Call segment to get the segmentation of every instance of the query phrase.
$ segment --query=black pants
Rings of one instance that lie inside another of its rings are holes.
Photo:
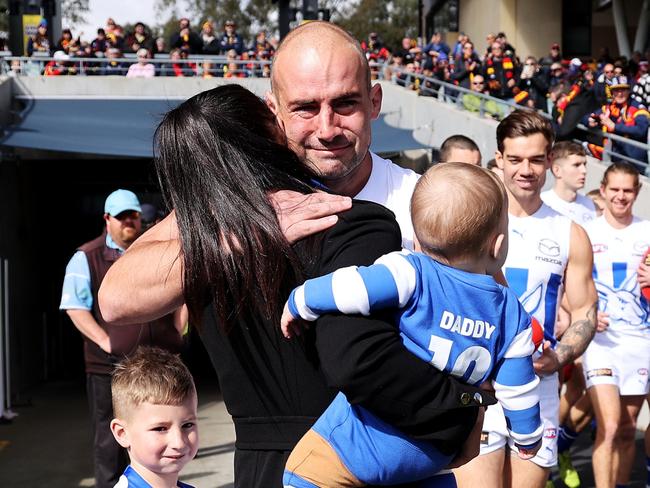
[[[120,476],[128,465],[128,454],[115,440],[110,429],[110,423],[113,418],[111,390],[111,379],[110,375],[87,374],[87,392],[93,428],[94,442],[93,450],[95,483],[95,488],[113,488]]]

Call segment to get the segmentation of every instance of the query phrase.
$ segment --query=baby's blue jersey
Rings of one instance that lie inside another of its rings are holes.
[[[366,315],[377,309],[392,307],[399,308],[397,315],[401,336],[406,347],[417,356],[463,381],[475,385],[492,379],[497,398],[503,407],[511,436],[520,447],[528,447],[537,443],[543,434],[539,413],[538,379],[533,370],[531,354],[534,350],[530,317],[512,291],[499,285],[489,276],[469,273],[443,265],[422,254],[404,251],[388,254],[378,259],[373,266],[344,268],[325,276],[310,280],[292,292],[288,303],[292,316],[312,321],[325,313],[337,312]],[[337,414],[328,410],[323,416]],[[318,424],[336,425],[319,420]],[[359,440],[355,439],[355,448],[359,449]]]

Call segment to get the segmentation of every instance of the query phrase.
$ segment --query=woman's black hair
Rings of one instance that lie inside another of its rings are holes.
[[[286,297],[280,295],[288,280],[293,281],[299,276],[299,266],[290,246],[281,232],[275,212],[268,199],[268,193],[274,190],[286,189],[309,193],[313,191],[309,183],[313,175],[287,146],[274,116],[262,100],[246,89],[236,84],[228,84],[206,91],[194,96],[166,114],[156,131],[156,167],[160,184],[167,204],[176,211],[184,266],[184,296],[193,322],[197,323],[206,304],[212,301],[220,324],[228,331],[237,318],[261,316],[268,319],[278,317]]]

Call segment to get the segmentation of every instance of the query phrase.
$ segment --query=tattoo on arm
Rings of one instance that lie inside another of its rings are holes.
[[[588,310],[585,318],[572,323],[567,329],[563,335],[561,340],[557,343],[555,351],[557,355],[560,365],[562,366],[572,361],[578,357],[583,353],[594,336],[597,322],[597,301]]]

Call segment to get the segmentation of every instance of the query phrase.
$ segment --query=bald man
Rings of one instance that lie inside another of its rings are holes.
[[[313,22],[300,27],[289,34],[277,51],[272,74],[272,85],[267,102],[285,133],[289,144],[303,162],[311,167],[327,187],[337,193],[383,204],[393,211],[401,228],[404,246],[412,247],[413,232],[408,205],[418,176],[370,152],[371,121],[379,115],[382,93],[380,85],[371,86],[368,65],[358,43],[343,30],[329,23]],[[487,397],[477,389],[461,384],[414,357],[402,344],[395,324],[374,320],[371,326],[346,326],[345,344],[329,344],[345,352],[339,368],[346,383],[341,386],[352,403],[359,402],[406,433],[435,442],[437,446],[450,452],[459,449],[470,432]],[[144,317],[157,316],[182,301],[182,259],[174,214],[153,228],[116,264],[126,263],[106,277],[99,296],[103,314],[108,320],[126,323]],[[331,225],[337,220],[327,216],[350,207],[349,199],[318,194],[310,198],[281,192],[273,197],[277,207],[279,221],[290,243]],[[300,436],[288,440],[241,443],[239,429],[235,468],[235,486],[279,487],[286,457]],[[381,380],[376,385],[365,382],[367,365],[372,365],[372,374]],[[365,347],[361,362],[352,360],[366,342],[372,348]],[[265,429],[248,429],[247,435],[263,436]],[[311,403],[323,399],[303,398],[303,402]],[[300,424],[292,430],[297,433],[304,426]],[[404,366],[395,368],[397,357]],[[271,431],[276,419],[268,422]],[[287,369],[288,377],[297,372]],[[319,348],[320,360],[325,361]]]

